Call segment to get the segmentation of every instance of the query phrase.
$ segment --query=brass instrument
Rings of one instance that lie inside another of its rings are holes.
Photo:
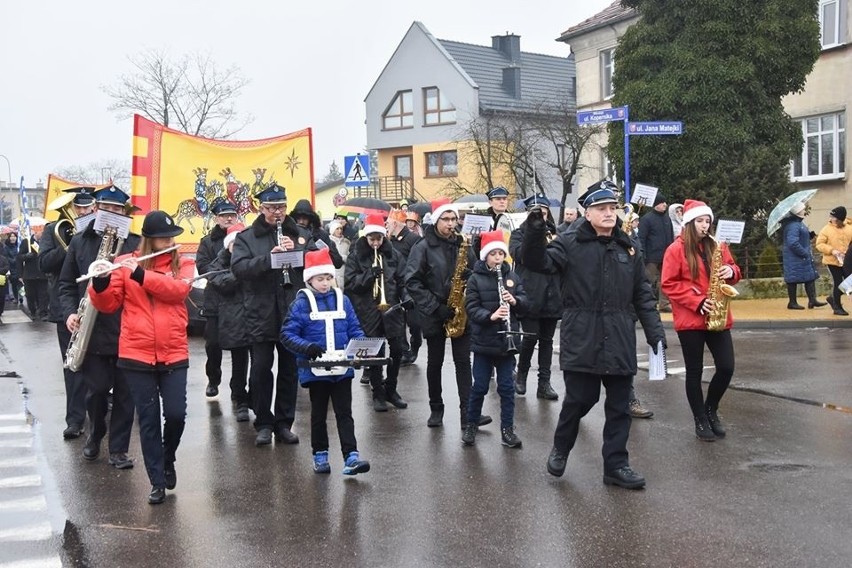
[[[718,272],[722,265],[722,243],[711,236],[709,237],[716,243],[710,264],[708,299],[713,302],[713,307],[711,311],[706,314],[706,327],[708,331],[721,331],[725,329],[729,308],[730,298],[737,296],[739,293],[734,287],[726,283],[719,277]]]
[[[290,265],[289,264],[282,266],[282,287],[288,288],[292,286],[290,274]],[[282,228],[282,221],[277,219],[277,225],[276,230],[278,241],[278,245],[283,248],[284,246],[284,236]]]
[[[88,293],[88,288],[83,294],[78,307],[77,316],[78,327],[73,331],[66,351],[64,367],[73,371],[79,371],[83,363],[96,319],[97,311],[91,303]],[[105,229],[95,262],[102,260],[113,261],[123,246],[124,238],[118,237],[116,228],[108,225]]]
[[[373,293],[374,298],[379,300],[377,307],[379,311],[384,312],[388,310],[390,306],[387,302],[385,294],[385,287],[383,269],[383,259],[378,253],[378,249],[374,247],[374,259],[373,268],[379,267],[381,271],[380,275],[375,278]]]
[[[511,355],[516,355],[519,351],[516,346],[514,341],[510,315],[511,307],[503,297],[505,289],[502,273],[502,266],[499,265],[494,268],[497,274],[497,289],[500,305],[501,307],[505,307],[509,311],[504,321],[505,330],[498,333],[502,333],[506,335],[506,354]]]
[[[444,329],[447,336],[451,338],[457,338],[464,334],[467,322],[467,316],[464,304],[465,300],[466,282],[463,278],[463,274],[467,267],[467,258],[470,245],[465,235],[456,232],[461,241],[458,252],[456,263],[451,281],[450,292],[447,301],[447,306],[453,309],[454,313],[453,317],[444,324]]]
[[[48,204],[47,209],[58,211],[59,215],[59,219],[53,224],[54,240],[66,251],[75,232],[75,226],[76,214],[73,209],[72,204],[75,195],[66,193],[53,200]]]

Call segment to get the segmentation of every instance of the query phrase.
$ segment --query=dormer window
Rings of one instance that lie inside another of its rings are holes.
[[[406,91],[398,91],[383,115],[383,129],[388,130],[409,128],[413,128],[413,98],[411,89]]]
[[[424,125],[428,126],[446,124],[452,124],[456,122],[456,111],[452,103],[443,96],[437,87],[428,87],[423,89],[424,101]]]

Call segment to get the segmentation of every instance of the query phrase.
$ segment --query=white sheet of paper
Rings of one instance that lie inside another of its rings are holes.
[[[660,341],[657,346],[657,353],[655,354],[652,348],[649,345],[649,380],[664,380],[667,373],[667,366],[665,354],[665,349]]]
[[[715,235],[716,239],[723,242],[737,244],[741,243],[745,225],[745,221],[729,220],[720,219],[717,223],[716,231]]]
[[[490,231],[492,223],[492,218],[489,216],[467,214],[465,216],[461,232],[464,234],[478,234]]]
[[[631,196],[630,202],[644,206],[652,206],[659,190],[657,187],[637,183]]]
[[[838,286],[839,289],[848,295],[852,294],[852,274],[843,280]]]
[[[372,357],[377,356],[385,342],[385,338],[362,337],[364,338],[354,338],[350,340],[345,349],[345,353],[347,357],[357,358]]]
[[[74,221],[75,225],[75,231],[80,232],[84,231],[95,217],[95,213],[91,213],[79,217]]]
[[[294,268],[302,267],[304,264],[304,250],[297,250],[295,251],[291,251],[270,253],[271,259],[271,267],[274,269],[281,269],[287,266]]]
[[[103,232],[107,226],[116,227],[118,238],[126,239],[129,234],[132,221],[131,217],[104,210],[97,210],[95,218],[94,230]]]

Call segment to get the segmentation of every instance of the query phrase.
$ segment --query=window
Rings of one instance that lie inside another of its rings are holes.
[[[845,136],[846,126],[845,111],[841,113],[812,117],[801,120],[804,142],[802,152],[793,160],[792,169],[794,180],[832,179],[842,177],[845,171],[846,140]]]
[[[428,87],[423,89],[424,101],[424,125],[428,126],[442,124],[451,124],[456,122],[456,113],[455,109],[450,102],[446,100],[446,97],[442,97],[440,90],[436,87]]]
[[[602,169],[604,178],[612,181],[617,184],[620,176],[615,164],[610,161],[605,151],[602,151]]]
[[[383,129],[388,130],[392,129],[413,128],[413,100],[412,91],[399,91],[383,115]]]
[[[426,177],[452,176],[456,176],[458,172],[457,157],[457,153],[454,149],[453,151],[433,152],[425,154],[426,158]]]
[[[846,12],[848,0],[820,0],[819,11],[819,15],[821,38],[821,47],[826,48],[831,47],[845,43],[846,27],[845,23],[847,18]]]
[[[612,98],[613,94],[614,57],[614,48],[600,52],[601,68],[601,87],[602,99],[605,100]]]

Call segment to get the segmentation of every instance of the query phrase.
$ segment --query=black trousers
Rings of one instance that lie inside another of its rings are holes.
[[[294,355],[286,350],[279,342],[261,342],[251,346],[250,391],[253,409],[256,415],[255,426],[257,430],[264,428],[278,429],[282,427],[291,428],[294,421],[298,386],[297,369]],[[278,355],[277,372],[274,379],[272,369],[276,350]],[[273,409],[273,386],[275,390],[274,407]]]
[[[232,366],[232,373],[229,385],[231,393],[231,400],[239,407],[250,407],[250,395],[247,389],[248,385],[248,374],[250,355],[250,347],[241,347],[228,350],[230,351]]]
[[[81,373],[65,368],[63,369],[66,398],[66,408],[65,421],[67,426],[77,426],[82,427],[85,421],[86,413],[87,387]],[[71,332],[67,328],[64,322],[57,322],[56,325],[58,341],[63,363],[65,362],[65,356],[71,336]]]
[[[560,453],[569,454],[575,443],[578,435],[580,420],[593,408],[600,398],[601,384],[606,390],[602,453],[605,472],[629,465],[627,446],[631,422],[629,411],[629,396],[632,380],[631,375],[603,375],[564,371],[566,391],[554,437],[554,446]]]
[[[840,282],[841,284],[845,277],[844,278],[842,267],[838,266],[828,265],[828,269],[833,281],[832,296],[836,305],[841,308],[841,302],[842,292],[839,288]]]
[[[48,283],[46,279],[26,279],[24,283],[27,307],[33,319],[44,319],[48,316],[49,304]]]
[[[108,394],[112,388],[113,400],[109,430],[109,453],[127,453],[134,416],[134,406],[123,371],[116,367],[117,357],[92,354],[87,354],[79,372],[83,377],[89,392],[87,407],[91,429],[90,439],[98,443],[107,435],[106,415],[108,411]]]
[[[205,365],[205,369],[206,375],[210,384],[218,387],[221,383],[221,378],[222,374],[221,367],[223,354],[219,339],[219,322],[218,317],[212,316],[207,316],[204,332],[205,344],[205,348],[207,359]]]
[[[706,406],[715,409],[719,407],[719,402],[729,386],[734,370],[734,352],[730,329],[717,332],[702,330],[685,330],[678,332],[683,354],[686,372],[685,382],[687,398],[694,417],[700,416],[704,414]],[[705,344],[710,351],[714,361],[715,371],[708,388],[706,400],[704,398],[702,388],[702,380]]]
[[[327,427],[328,404],[330,399],[334,411],[342,452],[344,459],[351,451],[357,451],[357,443],[354,431],[354,421],[352,415],[352,379],[346,379],[336,382],[317,380],[308,383],[311,405],[311,444],[313,453],[329,450],[329,441]]]
[[[537,342],[539,346],[538,359],[538,382],[549,382],[551,377],[551,369],[553,350],[553,338],[560,319],[552,318],[526,318],[521,320],[522,329],[526,333],[535,333],[535,336],[522,336],[517,368],[518,374],[526,376],[530,369],[532,356]]]
[[[389,349],[391,362],[387,366],[386,378],[383,380],[383,367],[379,366],[375,367],[368,367],[365,372],[369,378],[374,398],[385,399],[387,394],[397,390],[401,357],[404,350],[403,337],[396,337],[392,338],[387,338],[387,345],[382,348],[381,355],[384,356],[385,350],[389,344]]]
[[[466,333],[460,337],[450,339],[461,411],[463,419],[466,415],[472,383],[471,366],[471,351],[469,334]],[[442,373],[444,360],[445,346],[447,338],[443,335],[425,337],[427,345],[427,380],[430,406],[443,405],[442,392]]]

